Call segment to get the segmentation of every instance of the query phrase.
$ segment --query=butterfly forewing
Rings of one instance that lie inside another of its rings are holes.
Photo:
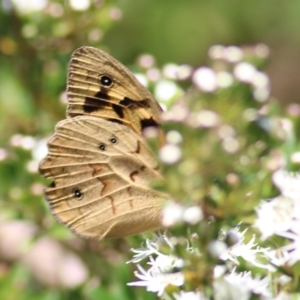
[[[103,51],[90,47],[83,47],[78,49],[73,53],[69,67],[69,74],[67,91],[68,99],[68,103],[67,116],[72,117],[80,115],[86,115],[95,116],[125,125],[129,127],[139,134],[147,127],[152,126],[157,127],[159,131],[159,138],[162,143],[163,139],[163,134],[159,127],[161,109],[159,105],[147,90],[133,75],[130,71],[119,62]]]
[[[166,195],[150,188],[151,182],[162,179],[157,170],[157,164],[153,154],[143,138],[127,127],[119,124],[93,117],[85,116],[81,116],[61,121],[56,127],[56,134],[48,141],[49,153],[40,165],[40,172],[47,178],[54,179],[53,183],[46,189],[45,193],[53,212],[61,222],[67,225],[78,234],[87,237],[119,237],[138,233],[160,227],[161,207],[162,202],[167,199]]]

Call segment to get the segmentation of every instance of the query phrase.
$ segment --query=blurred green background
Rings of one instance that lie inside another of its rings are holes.
[[[42,196],[42,188],[45,183],[37,172],[37,165],[41,155],[40,142],[52,134],[55,124],[65,117],[65,91],[68,61],[73,50],[84,45],[91,45],[105,50],[129,67],[135,67],[138,55],[149,53],[155,57],[158,67],[170,62],[178,64],[187,63],[195,67],[208,64],[207,51],[210,46],[217,44],[228,45],[247,45],[263,43],[269,46],[271,53],[266,70],[270,77],[273,96],[285,102],[299,102],[300,96],[299,82],[300,74],[300,1],[260,0],[189,0],[185,1],[159,0],[130,1],[80,0],[59,1],[41,0],[2,0],[0,11],[1,24],[0,29],[0,187],[0,299],[156,299],[155,295],[147,293],[143,290],[126,286],[127,282],[135,280],[132,266],[124,264],[131,256],[130,249],[132,245],[138,246],[141,241],[140,237],[102,241],[85,241],[74,236],[53,218]]]

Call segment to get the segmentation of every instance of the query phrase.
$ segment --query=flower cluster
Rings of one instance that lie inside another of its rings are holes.
[[[257,209],[257,219],[255,224],[261,232],[263,239],[276,235],[287,239],[288,243],[270,253],[271,258],[274,265],[279,266],[287,264],[291,266],[298,262],[300,259],[300,173],[289,173],[283,170],[277,170],[273,175],[273,184],[279,189],[280,193],[277,197],[267,200],[269,201],[264,200]],[[280,257],[277,255],[280,251]]]
[[[300,257],[300,173],[287,171],[299,167],[299,153],[295,140],[294,125],[289,116],[298,116],[299,107],[294,103],[287,108],[288,116],[280,115],[276,102],[270,98],[270,80],[260,67],[269,54],[269,48],[264,45],[240,48],[233,46],[226,47],[217,45],[211,48],[208,53],[212,65],[194,69],[190,66],[167,65],[162,71],[150,72],[163,85],[155,84],[156,97],[165,104],[166,110],[163,116],[167,130],[166,144],[158,151],[166,180],[166,190],[174,199],[164,206],[162,213],[162,225],[169,230],[145,242],[145,247],[131,250],[135,253],[130,263],[138,264],[135,275],[139,280],[128,284],[132,286],[141,286],[165,299],[290,299],[300,297],[297,293],[297,268]],[[179,82],[188,80],[192,83],[188,94],[183,95]],[[172,102],[175,96],[180,97],[178,101]],[[144,57],[144,64],[150,58]]]
[[[216,265],[213,270],[212,289],[216,299],[228,299],[228,292],[231,296],[230,300],[239,298],[246,299],[252,294],[258,294],[271,300],[270,283],[270,278],[253,276],[250,272],[238,272],[237,267],[240,263],[238,261],[242,259],[255,266],[266,269],[273,269],[268,263],[264,264],[259,261],[262,257],[267,258],[267,250],[256,245],[254,236],[249,243],[244,243],[244,236],[245,232],[240,232],[235,228],[235,232],[239,237],[239,241],[231,247],[226,247],[225,243],[221,242],[220,240],[212,242],[210,246],[210,251],[212,255],[216,254],[222,263]],[[175,247],[170,239],[164,234],[154,236],[153,240],[146,240],[145,247],[138,249],[131,249],[135,254],[133,258],[129,263],[137,263],[138,270],[135,274],[139,281],[129,283],[128,285],[135,286],[142,286],[146,287],[147,291],[154,292],[159,296],[167,297],[169,290],[176,290],[172,294],[173,299],[208,299],[201,290],[188,291],[184,291],[188,281],[189,274],[184,271],[185,267],[190,264],[190,262],[172,254],[165,254],[159,251],[159,249],[167,246],[169,253],[173,252]],[[192,253],[197,253],[197,249],[190,246],[187,240],[185,251]],[[150,266],[146,271],[139,263],[143,260],[149,258],[148,264]],[[173,287],[181,287],[181,293]]]

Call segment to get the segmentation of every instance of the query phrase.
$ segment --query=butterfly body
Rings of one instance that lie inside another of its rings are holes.
[[[40,173],[46,178],[54,180],[44,191],[53,213],[61,223],[65,224],[78,235],[91,238],[120,237],[139,233],[161,227],[161,204],[167,200],[167,196],[151,188],[151,182],[162,180],[155,157],[144,139],[142,132],[147,126],[154,126],[158,128],[160,137],[164,136],[159,128],[160,108],[158,104],[149,93],[124,66],[104,52],[90,47],[83,47],[74,52],[69,66],[67,119],[60,122],[56,125],[55,133],[48,142],[49,153],[40,164]]]

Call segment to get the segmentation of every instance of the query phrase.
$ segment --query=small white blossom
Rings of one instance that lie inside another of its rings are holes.
[[[153,268],[160,271],[160,272],[165,273],[172,271],[174,268],[179,269],[180,269],[184,266],[184,262],[182,258],[177,258],[176,256],[172,255],[165,255],[161,253],[154,259],[151,255],[150,257],[150,261],[147,263],[152,266],[150,267]]]
[[[195,85],[201,90],[205,92],[213,92],[217,89],[218,85],[217,77],[215,71],[210,68],[206,67],[200,67],[194,73],[192,78]]]
[[[270,52],[270,50],[268,46],[264,44],[257,44],[255,47],[255,53],[258,57],[263,58],[267,58],[269,56]]]
[[[178,71],[179,66],[175,64],[169,63],[170,64],[166,64],[163,68],[163,72],[162,70],[164,76],[167,78],[173,79],[177,79],[177,76],[176,75]]]
[[[272,180],[275,185],[280,191],[283,196],[290,198],[300,204],[300,173],[290,173],[286,171],[281,169],[273,173]]]
[[[256,68],[251,64],[247,62],[241,62],[237,64],[234,69],[234,74],[236,78],[242,82],[251,83],[253,83],[255,76],[257,72]]]
[[[47,6],[48,2],[47,0],[30,0],[26,1],[18,0],[12,0],[12,2],[14,6],[19,13],[23,15],[31,13],[42,10]]]
[[[195,126],[197,126],[205,128],[211,128],[216,126],[220,123],[220,119],[219,115],[215,112],[210,110],[202,109],[195,115],[195,120],[192,121],[197,125]]]
[[[229,138],[225,138],[222,142],[222,146],[224,150],[228,153],[235,153],[240,149],[240,145],[238,140],[236,138],[228,137]]]
[[[236,273],[234,269],[230,274],[221,279],[221,278],[215,281],[214,286],[215,295],[215,299],[220,300],[232,299],[245,300],[250,299],[251,293],[258,295],[262,297],[272,297],[269,288],[270,283],[268,277],[262,278],[263,279],[251,277],[251,272]]]
[[[144,86],[147,87],[149,83],[147,78],[144,74],[140,73],[135,73],[134,75],[139,82]]]
[[[234,79],[232,75],[228,72],[224,71],[221,71],[217,73],[217,83],[220,88],[227,88],[231,86],[234,82]]]
[[[139,262],[144,259],[154,254],[158,254],[158,248],[156,244],[151,242],[150,240],[146,240],[147,247],[144,248],[134,249],[132,247],[131,251],[135,253],[134,258],[131,260],[126,263],[135,263]]]
[[[216,300],[234,300],[232,299],[241,300],[248,300],[250,297],[250,292],[248,288],[245,287],[247,286],[236,284],[238,285],[235,285],[230,282],[229,282],[223,278],[219,278],[221,279],[216,280],[213,285],[214,289],[214,295]]]
[[[163,210],[162,219],[162,223],[165,227],[169,227],[174,225],[182,221],[184,211],[184,207],[174,202],[171,202],[164,206]]]
[[[267,101],[269,97],[270,93],[270,88],[268,87],[258,87],[260,88],[255,88],[253,91],[253,96],[257,101],[262,103],[263,102]]]
[[[289,253],[286,251],[281,250],[283,249],[277,249],[275,250],[271,250],[266,253],[266,255],[270,264],[271,264],[278,267],[284,265],[289,259]]]
[[[171,144],[166,144],[159,150],[159,154],[160,158],[164,163],[169,164],[173,164],[175,163],[181,158],[182,154],[181,148],[177,145]]]
[[[221,45],[213,45],[213,46],[209,48],[208,53],[209,57],[214,60],[222,59],[225,57],[223,57],[224,55],[225,47]]]
[[[260,206],[256,208],[257,218],[254,225],[256,227],[261,231],[262,235],[261,239],[265,239],[275,234],[279,234],[288,230],[292,227],[293,219],[292,221],[293,213],[293,209],[294,205],[290,198],[282,197],[280,196],[275,198],[268,202],[266,201],[261,201]]]
[[[140,265],[137,265],[139,272],[135,272],[135,276],[139,278],[141,280],[140,281],[133,282],[127,284],[130,286],[145,286],[147,290],[148,291],[157,293],[158,296],[162,296],[167,286],[171,285],[176,286],[182,286],[184,283],[184,276],[181,272],[165,274],[161,273],[160,270],[155,269],[151,268],[151,269],[147,271],[143,269]]]
[[[201,293],[197,291],[192,291],[188,292],[182,291],[178,294],[177,293],[173,294],[175,300],[208,300],[208,298],[206,297]]]
[[[296,300],[300,299],[300,294],[298,293],[294,293],[292,294],[285,291],[281,291],[274,299],[275,300],[291,300],[295,299]]]
[[[229,46],[225,48],[223,52],[223,58],[227,61],[231,63],[235,63],[241,61],[244,55],[243,51],[239,47],[235,46]]]
[[[184,260],[173,255],[167,255],[159,252],[159,246],[166,245],[172,250],[174,247],[170,240],[164,235],[155,235],[153,240],[146,240],[146,247],[137,250],[133,249],[131,250],[136,253],[131,261],[127,263],[136,263],[147,257],[149,257],[148,265],[150,266],[148,270],[143,269],[140,265],[137,265],[138,271],[134,274],[141,280],[127,284],[133,286],[145,286],[148,291],[155,292],[160,296],[164,293],[165,288],[170,285],[180,286],[184,284],[184,276],[182,272],[174,272],[174,270],[182,269],[184,266]],[[189,251],[188,244],[186,250]]]
[[[8,155],[8,151],[6,149],[0,148],[0,161],[2,161],[6,159]]]
[[[142,55],[138,58],[138,62],[141,67],[146,68],[150,68],[154,66],[155,64],[155,59],[152,55],[148,54],[144,54]]]
[[[88,9],[90,5],[90,0],[70,0],[70,5],[74,10],[83,11]]]
[[[179,66],[176,73],[176,76],[178,80],[185,80],[189,78],[191,76],[193,69],[190,65],[185,64],[180,66]]]
[[[286,263],[291,266],[300,261],[300,238],[299,234],[297,234],[290,232],[285,232],[280,234],[280,236],[281,236],[291,240],[292,242],[280,248],[280,250],[287,252],[288,254],[286,257]]]
[[[202,219],[203,217],[203,213],[200,207],[198,206],[191,206],[193,207],[189,207],[184,211],[183,216],[183,221],[184,221],[191,224],[195,224],[199,223]]]
[[[157,84],[154,91],[155,95],[155,98],[159,101],[166,103],[168,103],[170,99],[171,99],[178,94],[180,90],[176,84],[172,81],[168,80],[162,80],[157,83]]]
[[[264,88],[269,86],[270,82],[268,77],[265,73],[258,71],[257,71],[254,78],[252,83],[255,88]]]
[[[29,173],[37,173],[38,171],[39,162],[35,160],[31,160],[26,164],[26,168]]]
[[[208,245],[208,251],[212,257],[217,258],[221,258],[224,253],[226,253],[227,249],[227,247],[225,243],[221,241],[217,240],[213,240],[215,241],[211,241]]]
[[[47,154],[48,153],[47,140],[49,139],[44,139],[36,141],[35,147],[32,150],[32,155],[34,159],[35,160],[39,161],[44,158]]]
[[[178,144],[182,142],[183,138],[180,132],[179,132],[175,130],[172,130],[168,131],[166,135],[166,139],[167,143],[174,144]]]
[[[160,80],[161,78],[161,72],[158,68],[154,67],[151,68],[146,71],[146,76],[148,80],[152,82],[156,82]]]
[[[128,263],[137,263],[150,256],[154,254],[156,255],[160,255],[159,249],[160,245],[167,244],[171,250],[172,249],[174,248],[172,244],[168,238],[165,235],[161,234],[157,234],[159,235],[154,234],[152,240],[147,239],[145,247],[137,249],[131,249],[131,251],[135,253],[135,254],[133,259],[127,262]]]
[[[220,259],[225,260],[223,261],[229,260],[235,263],[235,264],[239,264],[238,259],[240,257],[247,261],[253,265],[264,269],[271,270],[275,269],[269,265],[261,262],[258,258],[258,257],[262,257],[266,258],[266,254],[269,249],[259,247],[257,243],[255,243],[255,236],[253,236],[251,240],[246,244],[244,242],[244,236],[246,232],[246,230],[240,233],[240,240],[236,243],[230,247],[229,247],[227,251],[223,253],[220,257]]]
[[[294,163],[299,164],[300,162],[300,152],[298,151],[296,152],[295,152],[291,155],[291,159],[290,157],[292,163]]]

